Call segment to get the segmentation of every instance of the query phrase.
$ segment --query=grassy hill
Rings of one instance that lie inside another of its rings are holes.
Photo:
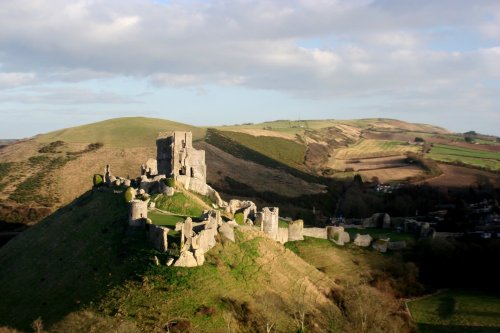
[[[154,266],[152,259],[155,254],[163,264],[167,257],[156,251],[147,243],[143,232],[132,233],[126,229],[127,211],[122,196],[103,192],[88,193],[14,239],[0,250],[0,325],[27,331],[34,320],[40,317],[47,332],[83,332],[89,331],[110,332],[161,331],[175,322],[206,332],[239,331],[257,327],[263,330],[268,325],[275,325],[279,331],[292,331],[298,328],[297,315],[304,314],[304,324],[314,331],[324,331],[334,325],[340,328],[346,324],[346,319],[330,297],[330,293],[339,288],[332,280],[280,245],[250,230],[237,232],[237,243],[221,242],[208,253],[206,265],[192,269]]]
[[[99,142],[112,147],[122,148],[135,147],[143,147],[154,146],[158,132],[178,130],[185,131],[193,131],[193,140],[198,140],[204,137],[205,133],[205,129],[172,121],[160,119],[137,117],[122,118],[110,119],[96,123],[70,128],[60,130],[41,135],[36,137],[36,141],[46,143],[59,140],[70,143],[84,143]]]

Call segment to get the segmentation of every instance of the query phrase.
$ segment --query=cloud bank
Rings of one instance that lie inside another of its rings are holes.
[[[378,99],[377,109],[404,114],[415,112],[448,112],[452,114],[475,112],[490,117],[499,108],[500,54],[500,3],[496,1],[442,1],[296,0],[292,1],[236,0],[192,1],[94,0],[69,1],[57,0],[20,0],[4,2],[0,8],[0,103],[14,103],[17,97],[20,103],[120,103],[137,102],[136,97],[120,96],[119,88],[111,89],[105,84],[121,78],[146,82],[154,89],[218,87],[240,87],[245,89],[274,91],[294,98],[333,101],[338,99],[349,100]],[[92,89],[77,86],[92,84]]]

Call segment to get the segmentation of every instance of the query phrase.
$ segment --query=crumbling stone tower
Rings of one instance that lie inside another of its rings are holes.
[[[193,178],[198,180],[205,184],[206,178],[205,151],[194,149],[192,145],[192,132],[175,131],[173,132],[164,132],[160,133],[156,141],[157,147],[157,161],[158,173],[166,175],[168,177],[174,177],[177,181],[180,175],[181,182],[185,183],[181,178]]]
[[[129,212],[129,225],[132,226],[143,226],[147,219],[148,215],[148,208],[147,210],[148,201],[138,200],[140,199],[134,199],[128,204],[130,205]]]
[[[276,240],[278,235],[279,221],[279,207],[264,207],[261,212],[256,213],[256,224],[260,226],[262,231],[271,237],[271,238]]]

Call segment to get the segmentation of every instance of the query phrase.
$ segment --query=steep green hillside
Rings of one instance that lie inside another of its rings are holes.
[[[303,165],[306,149],[306,145],[282,138],[265,136],[253,136],[248,134],[229,131],[222,131],[221,134],[227,138],[236,142],[246,147],[273,159],[295,168],[301,169],[305,166]]]
[[[121,244],[124,233],[124,221],[127,215],[127,210],[122,198],[109,193],[87,193],[68,206],[16,237],[0,249],[0,300],[0,325],[9,325],[24,329],[28,328],[32,321],[41,316],[45,323],[50,324],[59,320],[68,313],[90,302],[99,300],[109,288],[120,282],[132,272],[132,265],[124,260],[127,254]]]
[[[89,192],[70,205],[62,209],[14,239],[0,250],[0,325],[28,331],[32,322],[40,317],[46,332],[161,332],[176,325],[206,332],[265,330],[267,326],[275,326],[279,332],[295,331],[302,324],[314,331],[325,331],[334,327],[341,329],[347,325],[346,319],[330,296],[339,288],[333,281],[279,244],[247,229],[236,232],[237,242],[233,243],[222,240],[206,256],[206,263],[201,267],[190,269],[164,266],[167,256],[154,250],[146,240],[144,231],[132,232],[127,227],[127,209],[122,196],[104,192]],[[156,254],[163,266],[156,267],[152,260]]]
[[[154,146],[158,132],[165,131],[179,130],[184,131],[192,131],[194,140],[203,138],[205,134],[205,129],[199,128],[193,126],[162,119],[147,118],[141,117],[127,117],[125,118],[117,118],[81,126],[59,130],[38,136],[37,139],[40,142],[51,142],[59,140],[71,143],[83,143],[100,142],[110,146],[122,148]]]

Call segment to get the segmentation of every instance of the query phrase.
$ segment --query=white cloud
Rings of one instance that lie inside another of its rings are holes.
[[[23,85],[30,84],[34,82],[36,78],[36,74],[34,73],[9,72],[0,72],[0,89],[12,88]]]
[[[462,101],[469,106],[475,100],[487,111],[498,106],[498,98],[485,93],[481,85],[484,80],[493,80],[493,85],[498,85],[500,66],[498,46],[500,37],[499,30],[500,6],[494,1],[453,0],[402,2],[398,0],[380,1],[357,0],[314,0],[276,1],[256,0],[170,1],[164,4],[143,0],[94,0],[90,1],[40,0],[18,0],[4,2],[0,8],[0,61],[3,65],[0,75],[0,88],[70,82],[75,83],[94,79],[123,77],[150,80],[154,87],[194,87],[204,91],[203,85],[239,86],[279,91],[294,96],[312,98],[359,98],[382,95],[388,100],[404,101],[427,110],[433,109],[432,105],[455,105],[448,101]],[[461,42],[460,30],[477,35],[478,42],[486,36],[488,43],[481,47],[471,46],[464,49],[439,48],[441,35]],[[86,100],[121,101],[116,96],[93,93],[79,101],[74,94],[60,92],[63,101],[82,103]],[[31,101],[58,103],[57,99],[42,94]],[[318,41],[308,48],[298,44],[304,40]],[[422,100],[429,97],[428,92],[433,92],[431,101]],[[410,93],[420,98],[406,98]],[[485,97],[489,103],[479,103]]]

